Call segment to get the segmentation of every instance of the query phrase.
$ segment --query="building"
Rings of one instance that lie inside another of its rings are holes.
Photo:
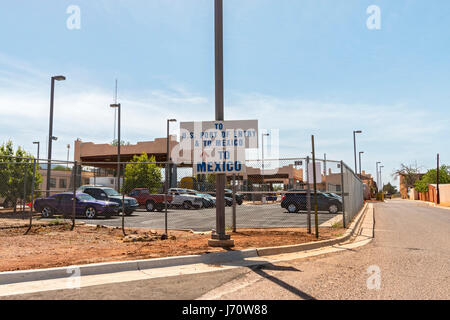
[[[49,189],[51,194],[62,192],[71,191],[72,185],[73,174],[72,170],[56,170],[52,169],[51,172],[50,184]],[[39,169],[40,173],[42,177],[42,181],[39,187],[39,192],[45,192],[47,187],[47,169]],[[94,176],[94,172],[86,171],[82,171],[81,176],[77,178],[82,180],[77,183],[81,184],[89,184],[90,178]]]
[[[411,195],[410,199],[413,200],[419,200],[431,202],[437,204],[437,185],[435,184],[429,184],[428,187],[428,192],[422,193],[417,192],[413,189],[411,193],[409,194]],[[440,204],[450,204],[450,184],[440,184],[439,187],[439,192]]]

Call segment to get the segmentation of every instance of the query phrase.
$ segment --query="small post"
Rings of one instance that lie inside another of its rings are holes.
[[[33,172],[31,190],[31,196],[30,209],[29,226],[25,233],[25,236],[31,230],[32,226],[33,209],[34,199],[34,190],[35,182],[36,164],[36,159],[33,159]]]
[[[306,164],[307,184],[307,200],[306,198],[307,204],[306,202],[307,208],[307,223],[308,233],[311,234],[311,200],[310,202],[311,194],[309,176],[309,156],[307,156],[306,160]]]
[[[164,194],[165,210],[165,235],[168,236],[168,176],[167,172],[168,172],[167,168],[168,166],[169,160],[167,160],[166,165],[165,185],[166,186]]]
[[[233,194],[232,195],[233,199],[232,214],[232,226],[233,232],[236,232],[236,174],[233,174],[233,186],[232,190]]]
[[[436,204],[440,204],[440,198],[439,181],[439,152],[437,155],[437,186],[436,193],[437,191],[436,200]]]
[[[315,156],[314,139],[314,135],[312,135],[312,154],[313,170],[314,198],[314,202],[315,222],[315,230],[316,238],[319,238],[318,219],[318,214],[317,195],[316,175]]]
[[[26,162],[25,162],[24,177],[24,188],[23,193],[22,210],[22,219],[25,219],[26,199],[27,194],[26,189],[27,171],[28,167],[28,163]]]
[[[76,188],[77,172],[78,168],[77,161],[74,162],[73,173],[73,183],[72,190],[73,194],[72,209],[72,222],[71,231],[73,231],[75,227],[76,209]]]
[[[124,197],[124,193],[122,191],[122,231],[124,236],[126,236],[125,227],[125,204],[124,206],[125,201]],[[119,178],[118,181],[120,185],[120,174],[118,176]],[[118,167],[120,168],[120,163]],[[124,168],[122,168],[123,170],[124,172]],[[120,193],[120,190],[119,191]]]
[[[342,205],[343,223],[343,227],[346,228],[346,223],[345,210],[345,206],[344,189],[344,170],[343,172],[344,165],[342,159],[340,163],[341,175],[341,191]]]

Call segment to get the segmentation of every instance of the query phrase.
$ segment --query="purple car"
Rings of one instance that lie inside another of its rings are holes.
[[[118,203],[98,200],[87,194],[83,193],[76,193],[76,215],[81,215],[88,219],[93,219],[100,215],[102,215],[108,218],[112,215],[118,213],[119,207]],[[34,207],[37,212],[41,212],[43,218],[47,218],[55,214],[71,215],[73,206],[73,193],[65,192],[67,193],[59,193],[46,198],[39,198],[35,200]]]

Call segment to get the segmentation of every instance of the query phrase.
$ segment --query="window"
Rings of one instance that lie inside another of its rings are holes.
[[[56,178],[50,178],[50,188],[56,188]]]
[[[84,181],[83,185],[84,184],[89,184],[90,182],[89,178],[85,178]]]
[[[67,180],[65,179],[60,179],[59,182],[59,188],[66,188],[67,186]]]

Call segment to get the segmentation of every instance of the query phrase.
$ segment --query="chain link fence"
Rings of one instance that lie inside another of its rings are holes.
[[[167,231],[176,229],[181,230],[210,231],[216,227],[215,175],[194,175],[191,164],[175,164],[142,159],[138,162],[117,163],[113,162],[87,162],[53,161],[0,156],[0,209],[2,228],[17,224],[34,223],[51,219],[63,219],[71,221],[74,228],[76,219],[90,224],[122,227],[125,235],[127,227],[147,228]],[[345,227],[363,206],[363,184],[350,168],[341,161],[325,160],[316,160],[316,183],[317,197],[315,199],[312,170],[313,164],[310,158],[248,160],[243,174],[227,175],[225,195],[226,226],[228,231],[246,228],[313,228],[315,203],[317,198],[318,220],[319,226],[329,226],[342,222]]]

